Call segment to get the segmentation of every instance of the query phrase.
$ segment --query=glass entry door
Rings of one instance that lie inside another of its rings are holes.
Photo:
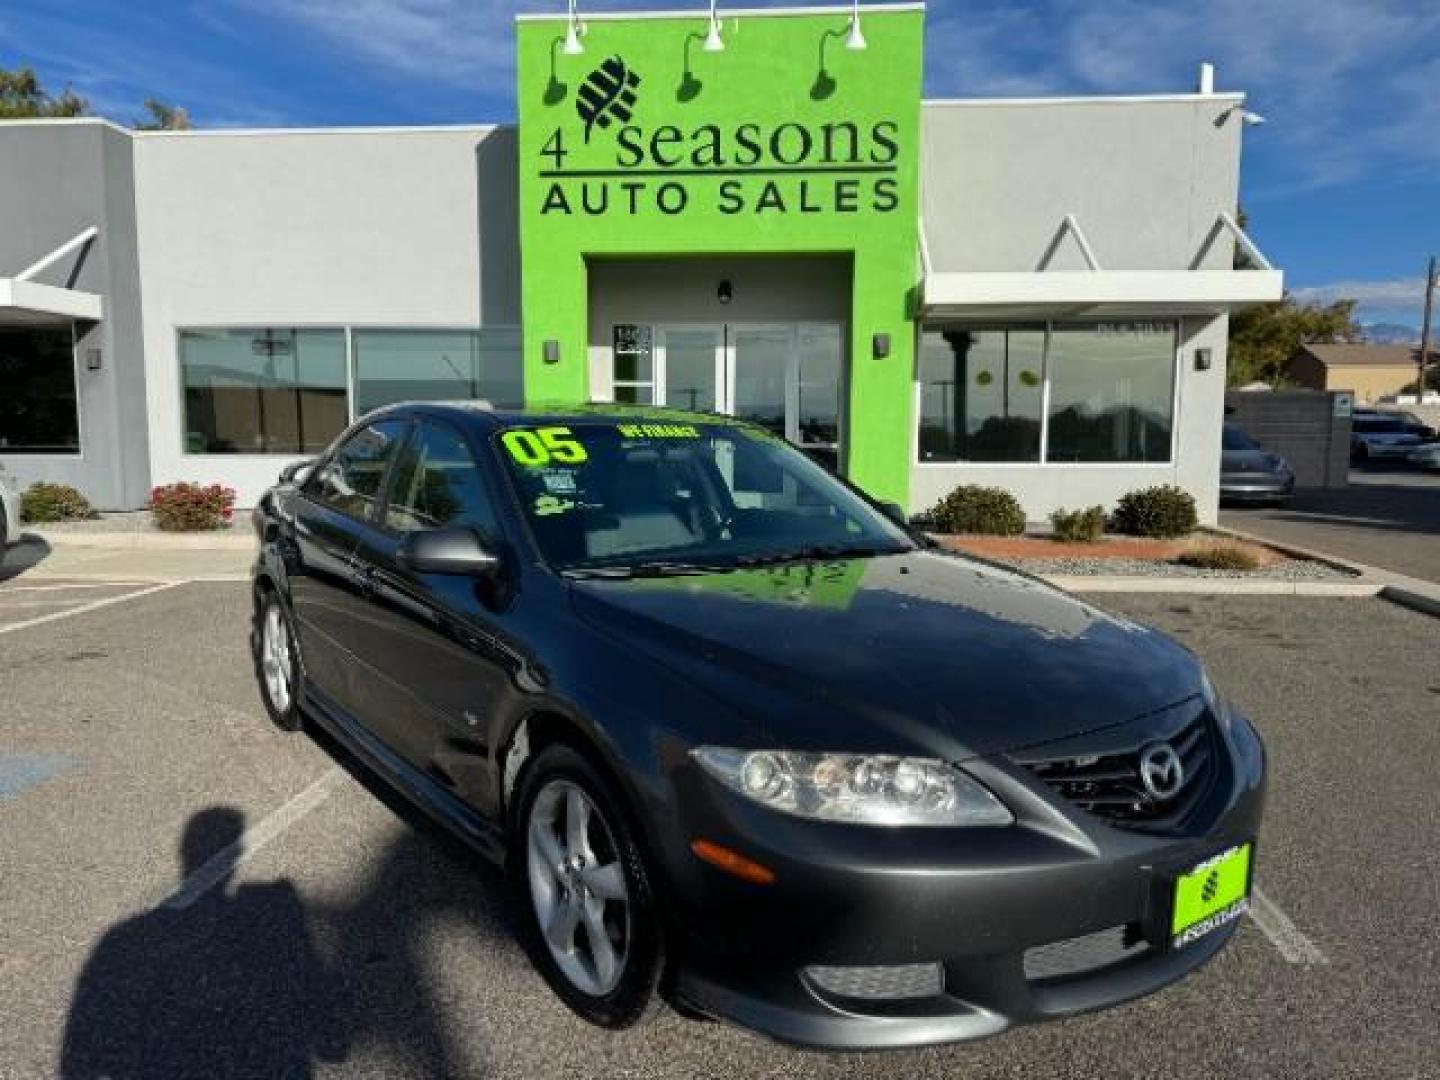
[[[653,369],[648,357],[637,365],[632,347],[614,356],[616,401],[635,401],[677,408],[727,413],[761,425],[804,448],[831,468],[838,468],[844,386],[844,339],[841,325],[830,323],[737,324],[691,324],[617,328],[616,340],[631,343],[653,336]]]

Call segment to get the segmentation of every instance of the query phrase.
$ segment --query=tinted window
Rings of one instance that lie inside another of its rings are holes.
[[[455,525],[470,525],[489,531],[493,523],[491,505],[473,456],[460,434],[446,425],[422,422],[398,460],[386,514],[386,525],[401,532],[434,529]]]
[[[306,487],[307,494],[318,502],[357,519],[368,520],[373,518],[383,485],[387,468],[408,428],[408,421],[392,420],[370,425],[350,437],[312,478]]]
[[[1407,429],[1403,423],[1395,420],[1394,419],[1358,419],[1354,421],[1354,430],[1360,433],[1383,434],[1396,434],[1405,433]]]
[[[319,453],[349,424],[348,414],[345,333],[341,330],[267,328],[195,330],[181,331],[179,343],[184,390],[186,452],[210,454],[237,453]]]
[[[981,330],[957,329],[942,331],[927,331],[922,335],[919,368],[921,387],[920,457],[921,461],[1039,462],[1046,335],[1044,329]]]
[[[1086,327],[1054,326],[1047,366],[1050,382],[1048,460],[1054,462],[1161,462],[1170,460],[1171,431],[1176,358],[1176,330],[1172,323],[1124,323]]]
[[[494,328],[477,331],[407,330],[353,330],[357,411],[362,414],[384,405],[407,400],[470,400],[484,398],[495,404],[519,404],[523,399],[523,369],[520,333],[516,328]]]
[[[72,331],[68,325],[62,328],[0,328],[0,452],[74,453],[80,450]]]

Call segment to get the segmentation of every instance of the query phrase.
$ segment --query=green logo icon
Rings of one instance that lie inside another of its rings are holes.
[[[639,75],[630,70],[618,54],[607,59],[596,69],[590,73],[578,90],[576,104],[577,112],[584,124],[584,138],[588,144],[593,127],[608,128],[614,119],[626,124],[631,118],[636,99],[635,90],[641,81]]]

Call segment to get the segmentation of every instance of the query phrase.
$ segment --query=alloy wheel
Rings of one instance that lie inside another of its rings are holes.
[[[278,603],[273,601],[266,608],[262,627],[260,664],[267,695],[274,710],[282,715],[289,711],[293,693],[293,663],[288,626]]]
[[[527,867],[532,901],[544,942],[553,960],[571,984],[585,994],[598,997],[613,991],[624,975],[631,941],[631,908],[624,870],[611,829],[595,802],[580,786],[568,780],[554,779],[544,786],[533,801],[527,828]]]

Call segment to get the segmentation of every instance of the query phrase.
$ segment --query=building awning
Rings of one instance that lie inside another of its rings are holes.
[[[1064,219],[1034,272],[949,272],[933,268],[922,245],[923,278],[920,303],[920,315],[931,318],[1031,320],[1058,318],[1129,319],[1193,313],[1217,313],[1279,300],[1283,295],[1283,274],[1271,264],[1228,214],[1221,213],[1187,270],[1105,270],[1100,264],[1078,223],[1071,214]],[[1222,231],[1230,231],[1251,265],[1242,269],[1203,269],[1211,248]],[[1081,271],[1049,271],[1048,264],[1067,234],[1073,238],[1088,269]]]
[[[33,278],[74,252],[81,252],[81,257],[99,233],[98,227],[90,226],[12,277],[0,277],[0,324],[17,325],[45,324],[73,320],[99,321],[103,315],[103,298],[97,294],[36,282]]]
[[[10,278],[0,278],[0,325],[21,325],[42,324],[74,320],[100,321],[103,314],[103,298],[96,294]]]

